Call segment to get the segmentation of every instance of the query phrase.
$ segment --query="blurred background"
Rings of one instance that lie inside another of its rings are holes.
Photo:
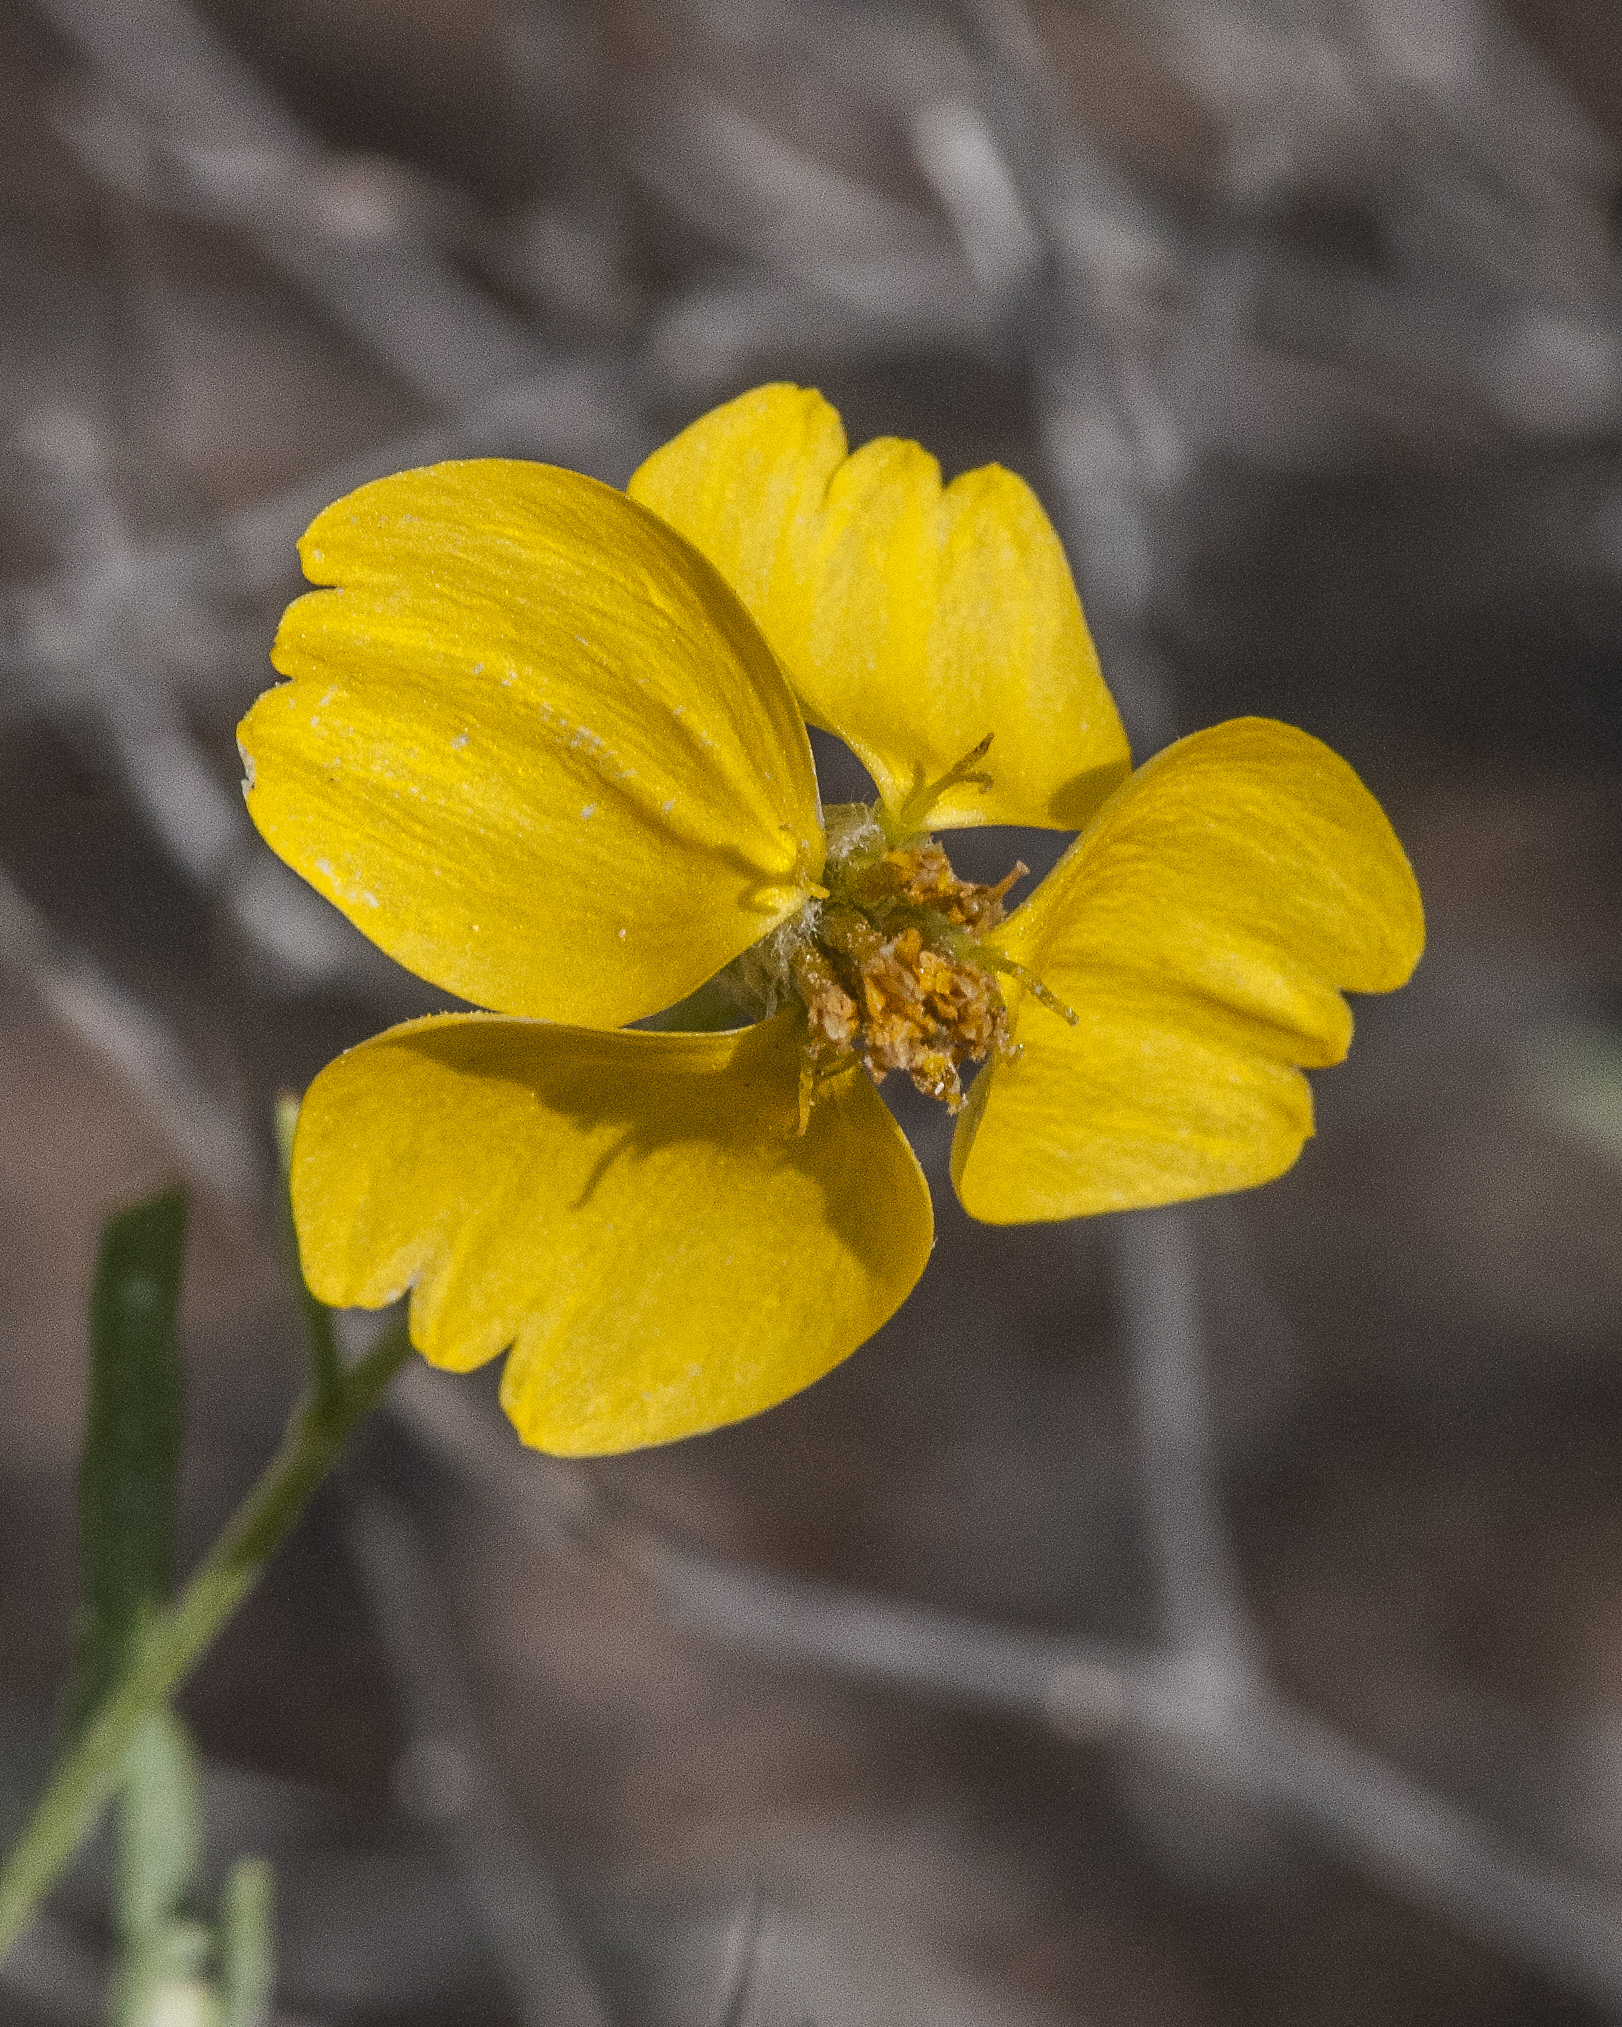
[[[416,1367],[182,1699],[206,1757],[212,1862],[261,1851],[277,1863],[284,2022],[596,2027],[1206,2027],[1206,2023],[1583,2023],[1622,2018],[1622,372],[1622,18],[1603,0],[305,0],[0,0],[0,1826],[15,1826],[46,1769],[69,1655],[85,1296],[106,1212],[178,1175],[194,1187],[183,1528],[194,1554],[261,1468],[299,1383],[299,1342],[271,1217],[270,1105],[346,1044],[442,1001],[375,953],[259,845],[239,802],[233,725],[259,688],[305,520],[365,477],[446,456],[505,452],[624,480],[645,452],[706,407],[768,377],[821,386],[852,434],[918,436],[952,473],[994,458],[1030,477],[1061,528],[1138,755],[1229,714],[1283,715],[1344,751],[1390,810],[1427,895],[1431,950],[1407,993],[1361,1006],[1352,1060],[1317,1079],[1320,1136],[1282,1182],[1187,1211],[1016,1232],[969,1227],[945,1184],[946,1118],[895,1094],[935,1184],[941,1242],[920,1290],[891,1326],[820,1387],[748,1426],[647,1455],[567,1468],[523,1454],[495,1411],[493,1375],[458,1383]],[[108,1855],[96,1847],[0,1973],[0,2018],[19,2027],[104,2017]],[[978,834],[974,870],[1050,861],[1058,841]],[[824,744],[825,787],[850,794],[850,761]]]

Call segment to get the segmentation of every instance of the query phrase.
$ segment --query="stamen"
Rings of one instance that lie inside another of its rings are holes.
[[[994,887],[966,881],[956,876],[942,847],[931,841],[912,848],[893,848],[877,859],[858,864],[845,875],[845,888],[851,899],[874,919],[887,922],[898,912],[934,932],[948,927],[968,929],[978,936],[1004,919],[1003,899],[1012,886],[1029,871],[1021,862]]]
[[[905,820],[955,783],[982,779],[973,768],[991,744],[988,737],[938,782],[914,792],[896,820],[858,804],[826,809],[826,888],[728,967],[727,983],[758,1016],[768,1018],[785,998],[804,1007],[806,1027],[798,1080],[798,1129],[803,1135],[823,1086],[863,1066],[876,1083],[897,1069],[955,1113],[963,1103],[962,1067],[992,1058],[1006,1062],[1019,1056],[997,975],[1014,977],[1049,1009],[1072,1023],[1077,1018],[1023,966],[980,940],[1004,920],[1006,895],[1028,869],[1019,863],[994,885],[960,879],[939,843],[918,832],[905,842],[894,842],[893,821]]]
[[[880,816],[892,841],[898,843],[916,836],[925,829],[930,814],[942,795],[951,787],[971,784],[987,790],[993,786],[993,777],[976,766],[990,749],[995,734],[989,733],[942,776],[933,782],[924,783],[922,765],[915,766],[916,783],[899,810],[892,813],[881,809]]]
[[[994,949],[982,949],[977,952],[978,961],[990,970],[1017,978],[1038,1002],[1073,1027],[1079,1025],[1079,1015],[1050,991],[1036,974],[1023,964]]]
[[[792,963],[794,981],[807,1008],[813,1028],[840,1049],[852,1048],[859,1027],[857,1004],[843,988],[826,953],[813,945],[807,945],[795,953]]]
[[[798,1123],[795,1137],[803,1137],[808,1130],[811,1114],[820,1090],[859,1068],[858,1057],[850,1050],[837,1053],[832,1064],[825,1067],[822,1060],[825,1050],[823,1039],[813,1027],[808,1034],[802,1048],[798,1082]]]
[[[798,1119],[797,1136],[803,1138],[808,1131],[815,1094],[816,1074],[814,1065],[808,1052],[802,1057],[798,1081]]]

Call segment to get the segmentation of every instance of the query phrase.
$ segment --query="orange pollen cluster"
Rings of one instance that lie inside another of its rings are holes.
[[[974,951],[980,937],[1004,918],[1003,897],[1027,869],[1021,864],[995,887],[959,880],[940,846],[930,843],[889,849],[882,856],[842,868],[831,901],[820,910],[813,936],[789,960],[794,983],[807,1011],[809,1029],[801,1094],[802,1121],[820,1077],[844,1069],[858,1053],[877,1082],[893,1069],[905,1072],[919,1090],[957,1110],[962,1104],[961,1064],[1016,1053],[1009,1038],[1007,1011],[992,967]]]

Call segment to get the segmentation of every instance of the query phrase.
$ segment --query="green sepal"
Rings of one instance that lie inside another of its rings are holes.
[[[635,1026],[646,1031],[680,1033],[708,1033],[728,1031],[747,1024],[750,1016],[741,1009],[739,999],[728,990],[723,975],[706,982],[683,1000],[662,1012],[637,1022]]]

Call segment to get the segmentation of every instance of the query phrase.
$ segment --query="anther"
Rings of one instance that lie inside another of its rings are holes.
[[[896,1069],[956,1113],[964,1101],[962,1069],[992,1059],[1008,1063],[1019,1055],[997,974],[1015,977],[1048,1008],[1073,1023],[1076,1018],[1022,965],[981,942],[1005,917],[1005,896],[1028,869],[1018,863],[995,885],[960,879],[940,845],[920,832],[896,843],[891,819],[859,805],[828,810],[827,892],[743,955],[731,968],[745,997],[767,1017],[785,994],[804,1007],[805,1033],[798,1082],[798,1127],[803,1135],[824,1085],[863,1066],[876,1083]],[[916,791],[900,812],[903,819],[955,784],[984,779],[974,769],[991,744],[989,736],[940,780]]]

